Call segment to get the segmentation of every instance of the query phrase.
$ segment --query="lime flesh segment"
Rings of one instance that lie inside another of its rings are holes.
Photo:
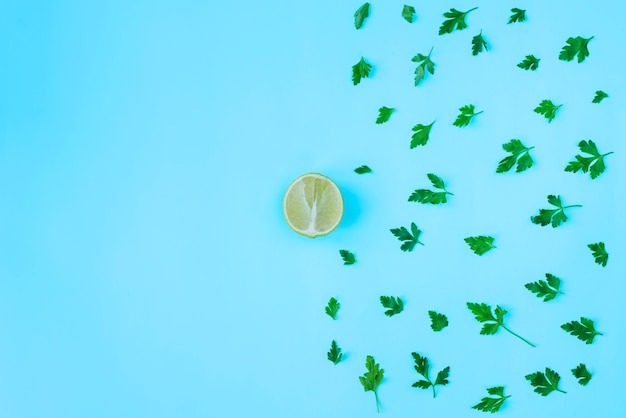
[[[316,173],[310,173],[299,177],[288,188],[284,198],[283,207],[286,221],[295,232],[309,237],[313,237],[330,234],[340,223],[343,213],[343,201],[341,193],[337,185],[327,177]]]

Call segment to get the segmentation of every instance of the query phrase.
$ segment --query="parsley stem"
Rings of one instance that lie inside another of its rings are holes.
[[[377,413],[380,413],[379,406],[379,401],[376,389],[374,392],[375,396],[376,403]]]
[[[562,393],[566,394],[567,392],[558,388],[556,388],[557,391]]]
[[[606,153],[602,155],[601,154],[601,158],[614,153],[615,152],[609,152],[607,153]]]
[[[581,205],[568,205],[570,206],[566,206],[562,208],[565,209],[575,207],[579,207],[579,208],[583,206]]]
[[[528,344],[533,347],[536,347],[536,345],[532,343],[518,334],[514,332],[505,326],[504,324],[500,323],[501,326],[506,330],[512,334]]]
[[[431,384],[433,392],[433,398],[436,398],[435,385],[430,382],[430,379],[429,381]]]
[[[478,7],[475,7],[471,9],[464,13],[466,14],[474,10],[478,9]]]

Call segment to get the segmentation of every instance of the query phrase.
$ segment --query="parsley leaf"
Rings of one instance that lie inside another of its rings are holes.
[[[326,307],[325,308],[325,313],[329,316],[334,320],[336,320],[338,311],[341,305],[340,304],[335,297],[331,297]]]
[[[380,124],[384,123],[388,121],[391,115],[395,110],[395,108],[389,108],[385,106],[379,108],[379,115],[377,119],[376,120],[376,124]]]
[[[592,377],[592,375],[587,368],[585,364],[581,363],[577,366],[577,367],[571,370],[573,375],[578,379],[578,383],[584,386],[588,384]]]
[[[334,339],[331,343],[331,347],[329,351],[327,352],[327,356],[328,360],[332,362],[336,365],[341,361],[343,355],[342,352],[341,348],[340,348],[335,340]]]
[[[487,42],[486,42],[482,35],[482,31],[481,29],[480,33],[472,38],[472,54],[475,56],[482,52],[484,47],[484,51],[488,51],[488,49]]]
[[[608,261],[609,255],[606,250],[605,245],[602,241],[597,243],[588,244],[588,247],[591,251],[596,263],[604,267],[606,266]]]
[[[512,8],[511,11],[513,13],[510,18],[508,22],[508,24],[514,23],[517,22],[522,22],[526,21],[526,10],[521,9],[517,8]]]
[[[362,6],[357,9],[354,15],[355,21],[355,26],[357,30],[361,28],[365,20],[369,15],[369,12],[370,4],[366,2]]]
[[[599,103],[604,99],[609,97],[609,95],[605,92],[601,90],[599,90],[595,92],[595,97],[593,98],[592,103]]]
[[[497,173],[501,173],[509,171],[517,163],[516,172],[521,172],[533,166],[533,160],[529,153],[529,151],[535,147],[527,147],[518,139],[513,139],[501,147],[506,151],[512,154],[512,155],[506,157],[500,161],[496,170]]]
[[[460,112],[461,112],[453,124],[455,126],[459,127],[463,127],[468,126],[473,118],[480,114],[484,112],[482,111],[475,113],[475,108],[473,104],[469,104],[459,108]]]
[[[449,325],[448,319],[447,319],[446,315],[437,312],[429,309],[428,313],[431,320],[431,327],[433,331],[438,332]]]
[[[493,248],[497,248],[493,244],[494,238],[490,236],[484,236],[480,236],[470,237],[465,238],[464,240],[469,246],[475,254],[481,256]]]
[[[371,173],[372,171],[372,170],[369,166],[365,165],[363,165],[354,169],[354,172],[358,174],[362,174]]]
[[[496,413],[502,406],[505,400],[511,397],[511,395],[504,396],[504,386],[497,386],[495,387],[487,388],[488,394],[496,396],[495,398],[491,397],[483,397],[480,402],[471,408],[486,412]]]
[[[340,255],[344,261],[344,265],[351,265],[355,264],[356,260],[355,255],[349,251],[345,250],[341,249],[343,250],[339,250]]]
[[[581,317],[580,321],[571,321],[562,325],[561,324],[561,328],[572,335],[577,337],[579,340],[583,341],[587,344],[592,344],[594,339],[596,335],[603,335],[602,333],[595,330],[594,324],[593,320],[583,317]]]
[[[553,299],[559,294],[564,294],[560,290],[560,286],[561,282],[559,278],[547,272],[546,275],[547,281],[541,280],[525,284],[526,288],[540,298],[543,297],[544,303]]]
[[[543,372],[539,371],[525,376],[526,380],[528,380],[533,387],[535,387],[534,392],[535,392],[543,396],[546,396],[555,390],[562,393],[567,393],[557,387],[560,380],[559,374],[552,370],[546,367],[545,374]]]
[[[437,189],[444,190],[440,192],[432,191],[428,189],[417,189],[409,196],[408,201],[411,202],[418,202],[424,204],[438,204],[447,203],[447,198],[445,197],[449,194],[452,195],[454,194],[446,190],[444,182],[441,178],[432,173],[427,174],[427,175],[433,186]]]
[[[550,100],[546,99],[541,101],[541,103],[534,109],[534,113],[535,112],[542,115],[547,119],[549,123],[555,118],[557,110],[563,105],[556,105]]]
[[[559,59],[566,61],[572,61],[577,55],[578,59],[578,63],[584,62],[585,58],[589,56],[588,44],[590,40],[594,38],[594,36],[586,39],[579,36],[575,38],[571,37],[567,39],[566,44],[562,49],[559,55]]]
[[[517,66],[518,67],[525,70],[530,70],[535,71],[538,67],[540,59],[535,57],[534,55],[526,55],[525,59],[520,62]]]
[[[404,308],[404,304],[401,298],[399,297],[394,298],[393,296],[380,296],[381,305],[388,309],[384,313],[389,317],[393,316],[402,312]]]
[[[372,67],[367,61],[362,57],[359,62],[352,67],[352,79],[354,86],[360,83],[362,78],[368,78]]]
[[[414,132],[410,145],[411,149],[415,148],[419,145],[423,146],[428,142],[431,129],[435,122],[434,120],[431,124],[427,125],[417,124],[412,129]]]
[[[582,156],[579,154],[575,156],[575,161],[570,161],[564,170],[567,172],[571,172],[575,173],[579,171],[585,173],[589,171],[591,179],[594,179],[604,172],[606,168],[604,161],[604,157],[613,153],[612,151],[604,154],[600,154],[595,143],[591,140],[586,141],[582,140],[578,145],[581,152],[591,155],[590,157],[586,156]]]
[[[519,338],[531,346],[536,347],[535,345],[514,332],[504,325],[504,316],[509,312],[497,305],[495,311],[495,317],[490,306],[485,303],[475,303],[467,302],[467,306],[474,315],[476,320],[484,324],[480,332],[481,335],[492,335],[497,333],[499,327],[501,327],[513,335]]]
[[[582,205],[575,205],[563,206],[561,200],[561,196],[548,195],[547,199],[549,203],[558,209],[539,209],[539,215],[531,216],[532,223],[544,226],[551,224],[554,229],[568,220],[564,210],[568,208],[578,207],[582,207]]]
[[[440,385],[444,386],[449,383],[448,376],[449,378],[450,367],[448,366],[438,372],[434,383],[429,379],[429,360],[425,357],[415,352],[411,352],[414,359],[415,365],[414,367],[418,374],[424,377],[425,380],[420,380],[413,383],[411,387],[415,387],[425,389],[432,387],[433,397],[436,397],[435,386]]]
[[[421,232],[416,225],[412,222],[410,227],[412,232],[410,232],[404,227],[390,229],[391,233],[399,239],[397,240],[403,241],[400,247],[402,251],[413,251],[416,244],[425,245],[419,241],[419,236]]]
[[[377,391],[378,387],[383,379],[384,373],[384,369],[381,369],[372,356],[368,355],[366,358],[366,367],[368,371],[362,376],[359,376],[359,379],[365,391],[373,391],[375,395],[377,411],[380,412],[379,407],[379,401]]]
[[[415,14],[416,12],[414,6],[404,5],[403,8],[402,13],[402,17],[409,23],[413,23]]]
[[[419,83],[426,77],[426,72],[428,72],[432,75],[434,75],[435,69],[435,63],[430,59],[434,47],[432,47],[428,55],[424,55],[419,53],[412,58],[412,62],[420,63],[415,70],[415,86],[419,85]]]
[[[439,29],[439,36],[447,33],[451,33],[456,30],[464,30],[467,26],[465,19],[466,15],[472,11],[477,9],[477,6],[467,11],[463,12],[456,9],[452,8],[447,12],[442,15],[447,18],[442,24]]]

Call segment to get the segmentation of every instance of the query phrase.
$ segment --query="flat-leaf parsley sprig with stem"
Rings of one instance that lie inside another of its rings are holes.
[[[408,201],[411,202],[418,202],[424,204],[433,204],[433,205],[445,203],[447,202],[447,195],[454,195],[446,189],[444,181],[439,177],[432,173],[427,174],[427,176],[435,188],[442,191],[434,191],[427,189],[417,189],[409,196]]]
[[[545,373],[540,371],[526,375],[525,379],[529,381],[531,385],[535,388],[533,391],[543,396],[546,396],[552,392],[557,391],[565,394],[566,392],[560,389],[558,386],[560,379],[560,375],[556,372],[546,366]]]
[[[592,376],[591,372],[587,369],[586,365],[582,363],[581,362],[578,366],[571,370],[572,374],[578,379],[578,383],[583,386],[586,386],[590,381],[592,377]]]
[[[410,226],[411,232],[404,226],[398,228],[394,228],[390,229],[391,233],[396,237],[402,242],[400,249],[403,251],[413,251],[413,250],[417,244],[424,245],[423,243],[419,241],[419,237],[422,231],[418,228],[413,221]]]
[[[566,42],[566,45],[562,49],[559,55],[559,59],[565,61],[571,61],[577,56],[578,63],[584,62],[585,58],[589,56],[588,44],[594,37],[593,35],[589,38],[585,38],[578,36],[576,37],[569,37]]]
[[[594,321],[588,318],[580,317],[580,322],[576,320],[561,325],[561,328],[565,331],[576,337],[587,344],[592,344],[596,335],[604,335],[595,329]]]
[[[442,15],[447,18],[441,25],[439,29],[439,35],[449,34],[456,30],[462,30],[468,27],[465,21],[466,16],[471,12],[479,8],[475,7],[463,12],[458,10],[452,7],[448,12],[446,12]]]
[[[472,55],[474,55],[475,56],[484,51],[488,51],[488,45],[482,34],[482,30],[481,29],[480,33],[472,38]]]
[[[525,59],[518,63],[517,66],[518,67],[524,70],[529,70],[534,71],[538,69],[540,59],[531,54],[530,55],[526,55]]]
[[[537,297],[542,298],[543,296],[543,301],[546,302],[554,299],[559,294],[563,294],[560,289],[561,280],[557,277],[549,273],[545,274],[547,281],[541,280],[536,281],[525,284],[526,288],[533,293],[535,293]]]
[[[429,360],[425,357],[415,352],[411,352],[415,363],[414,367],[417,373],[424,377],[424,379],[413,382],[412,387],[427,389],[432,387],[433,395],[434,399],[436,396],[435,386],[439,385],[446,386],[449,382],[448,378],[450,373],[450,367],[448,366],[438,372],[434,383],[429,377],[429,371],[430,367]]]
[[[472,407],[474,409],[485,412],[489,412],[493,413],[497,412],[501,408],[505,401],[507,399],[511,397],[511,395],[504,395],[504,386],[498,386],[494,387],[487,388],[488,394],[496,397],[483,397],[480,402]]]
[[[375,363],[374,357],[369,354],[366,358],[366,367],[368,371],[362,376],[359,376],[359,380],[361,383],[365,391],[373,391],[375,396],[377,412],[380,412],[379,404],[379,400],[377,390],[383,379],[384,375],[384,369],[380,368],[379,364]]]
[[[381,124],[387,122],[392,114],[396,109],[395,108],[391,108],[384,106],[382,106],[379,110],[379,115],[376,120],[376,124]]]
[[[340,348],[335,340],[334,339],[331,343],[331,347],[329,351],[327,352],[327,356],[328,360],[332,362],[336,365],[342,360],[343,354],[341,348]]]
[[[411,59],[414,62],[419,63],[415,71],[415,76],[414,81],[416,87],[423,81],[426,76],[427,72],[434,76],[435,68],[435,63],[431,59],[431,55],[433,51],[434,47],[432,47],[427,56],[419,53]]]
[[[575,155],[575,160],[569,162],[564,171],[575,173],[579,171],[585,173],[589,172],[591,179],[595,179],[605,171],[606,167],[604,160],[605,157],[613,153],[612,151],[607,153],[601,154],[596,145],[592,140],[583,140],[579,142],[578,146],[581,152],[590,155],[588,156],[583,156],[579,154]]]
[[[517,22],[522,22],[526,21],[526,10],[520,9],[516,7],[515,7],[511,9],[512,14],[509,19],[508,24],[514,23]]]
[[[556,106],[552,101],[548,99],[543,99],[540,103],[534,110],[534,112],[544,116],[548,121],[548,123],[552,122],[556,116],[557,111],[562,107],[562,104]]]
[[[532,166],[534,161],[529,153],[535,146],[527,147],[518,139],[511,139],[510,141],[502,145],[503,149],[511,154],[499,161],[496,173],[502,173],[510,171],[517,163],[516,172],[521,172],[526,170]]]
[[[555,228],[567,221],[568,218],[565,213],[565,209],[577,207],[579,208],[583,205],[573,205],[563,206],[560,196],[548,195],[547,199],[549,203],[558,209],[539,209],[539,215],[531,216],[531,222],[543,226],[550,224]]]
[[[475,116],[476,116],[484,112],[483,111],[475,112],[475,105],[471,104],[459,108],[460,113],[457,117],[455,121],[453,122],[453,126],[464,127],[468,126]]]
[[[474,315],[476,320],[484,324],[480,332],[481,335],[495,335],[500,327],[501,327],[510,333],[523,341],[533,347],[537,346],[504,325],[504,316],[509,312],[498,305],[493,314],[491,306],[485,303],[475,303],[467,302],[467,306]]]

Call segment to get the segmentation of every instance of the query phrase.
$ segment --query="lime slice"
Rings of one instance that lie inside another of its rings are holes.
[[[291,183],[284,196],[283,207],[286,222],[295,232],[312,238],[329,234],[339,225],[343,214],[343,198],[337,185],[328,177],[315,173],[308,173],[299,177]]]

